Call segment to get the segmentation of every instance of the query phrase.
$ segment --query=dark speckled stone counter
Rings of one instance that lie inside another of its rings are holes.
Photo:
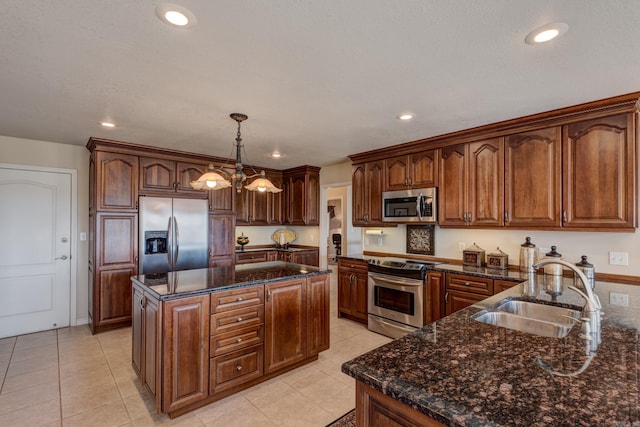
[[[580,325],[576,324],[565,338],[547,338],[477,322],[470,317],[482,309],[490,309],[503,299],[514,298],[579,307],[584,305],[583,299],[565,286],[573,284],[573,279],[545,280],[541,275],[467,308],[345,363],[341,368],[344,372],[375,389],[449,426],[640,426],[639,365],[640,286],[598,282],[595,289],[603,305],[602,343],[592,359],[586,355],[584,340],[580,336]],[[609,305],[609,292],[621,292],[629,295],[629,307]],[[546,370],[541,367],[540,361],[547,366]]]
[[[166,273],[132,276],[132,281],[144,286],[161,300],[164,300],[242,287],[251,286],[290,279],[331,273],[330,270],[311,266],[277,261],[230,266],[179,271]]]

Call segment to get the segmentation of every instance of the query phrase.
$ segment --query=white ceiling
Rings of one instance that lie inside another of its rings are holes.
[[[198,23],[190,29],[173,29],[155,17],[155,5],[166,2],[147,0],[3,0],[0,21],[0,135],[84,145],[91,136],[231,158],[237,124],[228,115],[237,111],[250,116],[241,129],[249,163],[280,169],[306,164],[322,166],[344,161],[350,154],[640,90],[640,0],[247,0],[170,0],[194,13]],[[569,31],[562,37],[545,45],[531,46],[523,41],[532,29],[557,20],[568,23]],[[410,123],[399,122],[394,116],[409,110],[417,115]],[[267,155],[276,148],[285,156],[277,161]],[[97,124],[107,119],[118,126],[107,130]]]

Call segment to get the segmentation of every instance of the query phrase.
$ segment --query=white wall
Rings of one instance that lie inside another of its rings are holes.
[[[518,265],[520,246],[528,235],[537,248],[548,248],[554,244],[565,260],[574,263],[580,261],[580,255],[587,255],[597,272],[623,275],[640,276],[640,234],[636,233],[577,232],[561,231],[493,230],[470,229],[443,229],[436,226],[435,233],[435,256],[462,260],[462,254],[459,250],[459,243],[463,242],[468,247],[476,243],[488,253],[493,252],[498,247],[509,255],[509,264]],[[396,228],[384,228],[383,246],[377,246],[377,236],[368,236],[368,245],[365,237],[363,247],[365,251],[385,252],[401,254],[406,254],[406,226],[401,225]],[[629,266],[609,265],[609,251],[628,252],[629,258]]]
[[[318,246],[319,238],[319,227],[315,226],[284,226],[236,226],[236,237],[241,235],[241,233],[249,237],[249,241],[248,246],[259,245],[273,245],[276,243],[270,238],[275,231],[282,229],[286,229],[294,231],[297,236],[296,240],[290,244],[297,245]]]
[[[43,141],[31,140],[4,136],[0,136],[0,162],[21,165],[70,169],[75,170],[77,174],[77,230],[78,234],[72,241],[77,249],[76,315],[78,323],[86,323],[88,319],[88,241],[79,241],[79,234],[83,232],[88,233],[88,195],[89,173],[89,151],[83,146],[76,146]]]

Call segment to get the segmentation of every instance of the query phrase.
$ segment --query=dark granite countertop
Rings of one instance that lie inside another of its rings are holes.
[[[639,380],[640,376],[640,341],[637,336],[640,323],[640,287],[597,281],[595,290],[603,305],[602,342],[594,357],[587,356],[579,325],[575,325],[565,338],[547,338],[477,322],[470,317],[481,310],[493,307],[504,298],[532,299],[542,303],[552,302],[581,308],[585,301],[567,286],[574,283],[572,278],[545,282],[545,276],[539,275],[532,279],[449,316],[343,364],[342,371],[395,399],[449,426],[640,426]],[[608,304],[610,291],[629,294],[629,307],[622,307]],[[548,366],[544,370],[538,361]]]
[[[143,286],[161,300],[164,300],[219,291],[268,283],[284,280],[331,273],[331,270],[305,265],[276,261],[268,262],[245,264],[226,267],[220,267],[178,271],[156,274],[151,274],[132,276],[132,281]]]

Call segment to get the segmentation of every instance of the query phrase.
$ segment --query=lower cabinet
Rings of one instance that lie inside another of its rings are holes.
[[[173,417],[207,404],[317,358],[318,353],[329,348],[329,303],[330,299],[329,276],[326,274],[193,296],[180,297],[161,301],[139,284],[134,282],[132,294],[132,364],[143,385],[155,401],[158,412],[168,413]]]
[[[368,320],[368,305],[367,300],[368,278],[368,265],[366,261],[359,261],[340,258],[338,261],[338,317],[345,317],[362,323],[367,324]]]
[[[488,297],[498,293],[510,287],[518,284],[518,282],[512,282],[504,280],[493,279],[486,277],[479,277],[453,273],[445,273],[445,314],[448,315],[483,300]]]

